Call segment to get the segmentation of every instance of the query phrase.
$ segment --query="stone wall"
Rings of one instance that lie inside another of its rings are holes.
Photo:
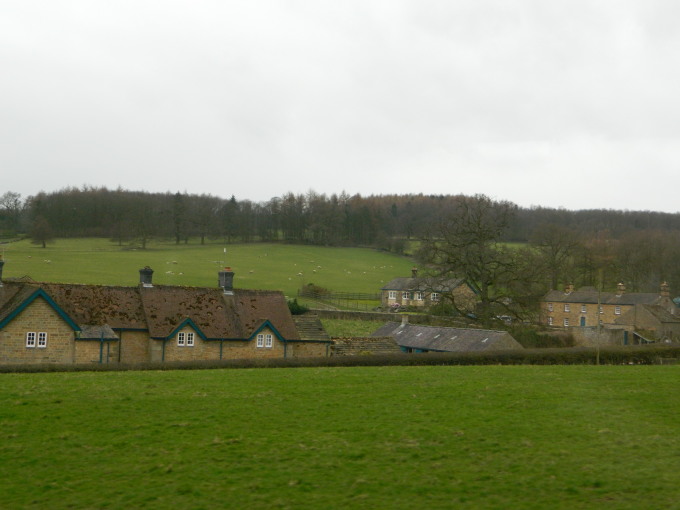
[[[120,349],[119,358],[120,362],[128,364],[141,363],[152,361],[161,361],[161,353],[160,349],[153,353],[151,351],[152,344],[150,343],[148,331],[117,331],[120,339]]]
[[[75,363],[100,363],[100,355],[101,357],[101,363],[105,364],[110,363],[118,363],[119,357],[119,341],[110,341],[102,342],[94,340],[77,340],[75,343],[75,350],[76,354],[75,359]]]
[[[308,342],[302,341],[304,342],[289,342],[287,346],[286,357],[326,357],[330,355],[330,343]]]
[[[602,327],[598,335],[598,327],[578,327],[572,328],[568,331],[573,335],[576,346],[592,347],[601,346],[599,347],[607,346],[624,345],[624,328],[611,329]]]
[[[38,297],[32,302],[16,317],[5,326],[0,333],[0,363],[73,363],[75,357],[74,331],[42,297]],[[26,338],[28,332],[36,333],[36,347],[26,347]],[[38,347],[38,333],[47,333],[46,347]]]

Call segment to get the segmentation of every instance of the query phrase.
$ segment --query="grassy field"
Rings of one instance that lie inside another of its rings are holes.
[[[406,258],[370,249],[352,248],[337,248],[258,243],[226,245],[226,255],[223,244],[201,244],[176,245],[171,241],[150,243],[146,250],[121,247],[105,239],[60,239],[44,249],[25,241],[0,246],[6,262],[4,277],[17,277],[28,275],[37,281],[118,285],[137,285],[139,277],[138,270],[147,265],[155,269],[154,282],[159,284],[201,286],[217,286],[217,271],[228,264],[236,273],[234,285],[238,288],[283,290],[286,295],[293,297],[301,286],[311,283],[337,291],[378,292],[382,285],[396,276],[409,276],[413,262]]]
[[[603,509],[678,508],[680,499],[680,443],[679,366],[624,366],[495,366],[487,367],[415,367],[230,370],[155,372],[10,374],[0,375],[0,491],[2,508],[369,508],[470,508]]]

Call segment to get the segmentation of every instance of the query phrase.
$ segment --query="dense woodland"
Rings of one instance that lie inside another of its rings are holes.
[[[182,193],[152,193],[115,189],[83,187],[25,197],[11,191],[0,195],[0,234],[7,239],[28,236],[42,246],[58,237],[107,237],[122,245],[133,243],[142,247],[153,238],[173,239],[177,243],[220,241],[225,243],[267,241],[336,246],[370,246],[399,253],[411,252],[413,244],[431,234],[431,228],[467,198],[459,195],[377,195],[320,194],[310,191],[305,194],[287,193],[264,202]],[[623,280],[630,291],[656,291],[663,280],[669,281],[674,292],[680,290],[680,215],[648,211],[602,210],[573,211],[540,207],[522,208],[502,201],[508,219],[494,241],[525,244],[531,248],[542,271],[541,288],[557,288],[567,282],[578,285],[596,285],[601,281],[606,289]]]

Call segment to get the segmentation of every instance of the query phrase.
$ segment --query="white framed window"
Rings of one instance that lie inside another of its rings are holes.
[[[411,293],[408,291],[404,291],[406,292],[402,292],[402,299],[405,300],[410,300],[411,298]]]
[[[47,346],[47,333],[45,332],[40,332],[38,333],[37,342],[37,347],[40,348],[46,348]]]
[[[551,326],[552,326],[554,321],[553,318],[554,317],[548,317],[548,325]]]
[[[34,332],[27,332],[26,337],[26,347],[29,348],[35,348],[36,344],[36,333]]]
[[[564,318],[564,322],[563,323],[565,327],[568,327],[569,325],[569,318]]]
[[[177,336],[177,345],[180,346],[185,346],[186,344],[186,333],[182,332],[179,332]]]
[[[604,312],[603,307],[601,306],[599,306],[599,314],[603,314]]]
[[[564,306],[564,312],[570,312],[570,305],[569,303],[565,303]]]
[[[587,306],[584,304],[582,304],[581,307],[581,313],[587,313]]]
[[[272,348],[273,344],[273,336],[270,334],[266,334],[265,337],[265,348]]]
[[[256,344],[258,348],[260,348],[264,347],[264,334],[258,334],[257,337],[257,342]]]
[[[415,300],[420,301],[424,300],[423,299],[423,293],[419,291],[415,292]]]
[[[395,291],[391,290],[393,291],[388,291],[388,299],[396,299],[397,297],[397,291]]]
[[[553,310],[553,303],[548,303],[547,306],[549,312],[552,312]]]
[[[188,332],[186,335],[186,345],[189,346],[193,347],[194,345],[194,338],[195,334],[192,332]]]
[[[431,295],[431,299],[433,302],[437,302],[440,300],[440,296],[439,293],[435,292],[432,292]]]
[[[620,315],[621,313],[621,307],[619,306],[615,306],[615,313],[616,315]]]

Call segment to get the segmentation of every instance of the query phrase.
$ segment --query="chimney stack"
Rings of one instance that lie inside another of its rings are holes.
[[[660,290],[660,295],[663,297],[670,297],[670,288],[668,283],[664,281],[661,285]]]
[[[574,287],[573,284],[569,283],[571,284],[567,284],[565,288],[565,294],[570,294],[574,291]]]
[[[626,289],[624,283],[620,282],[617,286],[617,296],[620,296],[624,294]]]
[[[218,284],[224,291],[224,295],[233,295],[233,283],[234,273],[230,267],[226,267],[226,268],[218,273]]]
[[[418,268],[414,266],[411,271],[412,271],[412,278],[417,278]]]
[[[144,287],[148,288],[153,287],[152,280],[152,276],[154,271],[148,266],[147,266],[139,270],[140,278],[140,284]]]
[[[407,325],[408,325],[409,321],[409,317],[407,314],[403,314],[402,317],[401,326],[403,327]]]

